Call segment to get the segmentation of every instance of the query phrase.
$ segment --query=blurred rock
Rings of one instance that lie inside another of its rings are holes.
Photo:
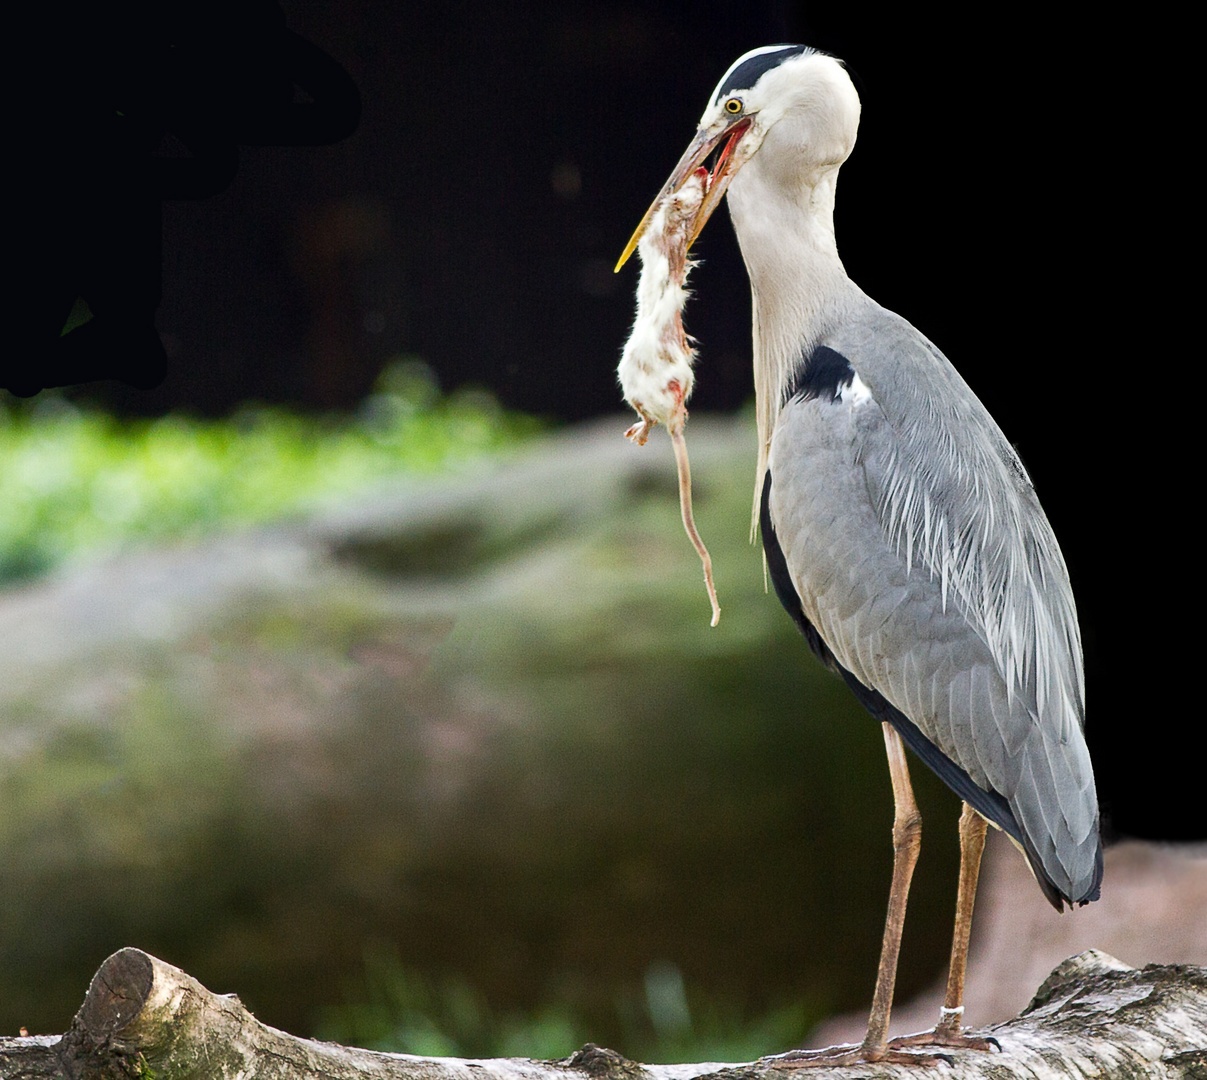
[[[1039,893],[1024,860],[1003,835],[991,829],[983,867],[966,983],[965,1019],[969,1026],[980,1027],[1014,1018],[1025,1007],[1048,972],[1064,959],[1095,947],[1137,968],[1150,964],[1207,964],[1207,848],[1202,845],[1166,845],[1130,840],[1107,848],[1102,898],[1098,901],[1058,916]],[[929,990],[893,1009],[893,1034],[926,1030],[936,1023],[944,991],[945,974]],[[855,1012],[829,1021],[815,1032],[810,1044],[825,1045],[862,1039],[868,1015]]]
[[[83,564],[0,596],[0,1027],[63,1030],[99,960],[125,944],[148,948],[221,990],[236,990],[263,1019],[300,1032],[361,973],[366,950],[387,946],[418,972],[456,976],[506,1010],[557,1000],[591,1018],[600,1041],[619,1040],[618,995],[640,992],[651,963],[675,964],[689,985],[748,1010],[804,999],[812,1016],[860,1000],[874,963],[892,808],[878,729],[816,662],[763,584],[760,552],[748,543],[754,425],[695,416],[689,430],[699,527],[712,552],[724,615],[713,630],[699,562],[681,528],[671,448],[660,435],[643,449],[624,441],[624,417],[537,442],[516,456],[424,481],[400,480],[309,519]],[[903,976],[919,986],[941,960],[941,933]],[[920,799],[945,800],[945,790],[921,779]]]

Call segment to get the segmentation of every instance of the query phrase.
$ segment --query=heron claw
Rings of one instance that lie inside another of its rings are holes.
[[[819,1050],[794,1050],[761,1058],[756,1064],[775,1069],[789,1069],[848,1065],[865,1063],[886,1064],[935,1065],[942,1063],[950,1066],[955,1063],[951,1055],[941,1053],[931,1054],[895,1049],[890,1045],[879,1051],[870,1050],[860,1044],[841,1044]]]
[[[941,1026],[932,1030],[890,1039],[887,1045],[891,1048],[922,1046],[938,1046],[989,1052],[992,1048],[1001,1053],[1002,1047],[998,1039],[992,1036],[980,1036],[962,1033],[957,1030],[944,1030]]]

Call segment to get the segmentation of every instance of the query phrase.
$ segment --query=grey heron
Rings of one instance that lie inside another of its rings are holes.
[[[963,987],[973,903],[987,822],[1003,830],[1021,849],[1045,898],[1058,910],[1099,897],[1102,859],[1094,778],[1084,736],[1084,675],[1076,608],[1063,556],[1021,460],[981,402],[939,350],[907,321],[876,303],[849,279],[837,252],[833,220],[837,174],[854,146],[861,105],[842,62],[805,46],[776,44],[742,55],[719,81],[690,144],[620,259],[627,259],[661,202],[716,156],[689,237],[694,240],[725,194],[752,288],[758,458],[754,512],[774,590],[821,661],[840,676],[883,727],[895,804],[893,877],[879,968],[866,1037],[860,1046],[780,1055],[784,1066],[869,1060],[926,1060],[908,1047],[927,1044],[988,1049],[988,1043],[962,1033]],[[919,850],[921,821],[911,788],[903,745],[907,745],[962,798],[960,883],[946,999],[935,1031],[888,1042],[887,1032],[908,889]]]

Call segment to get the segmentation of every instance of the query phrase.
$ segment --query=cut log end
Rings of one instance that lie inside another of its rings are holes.
[[[118,1034],[145,1007],[154,983],[155,971],[151,958],[143,951],[133,948],[124,948],[106,959],[94,976],[75,1022],[92,1038],[98,1040]]]

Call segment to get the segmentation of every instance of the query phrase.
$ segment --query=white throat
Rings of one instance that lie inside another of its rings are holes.
[[[812,184],[801,180],[790,186],[763,166],[757,153],[732,183],[727,196],[731,217],[751,282],[753,306],[754,377],[759,445],[755,500],[755,518],[770,445],[782,403],[782,395],[800,360],[863,294],[847,276],[837,252],[834,234],[833,213],[837,165],[820,172]]]

